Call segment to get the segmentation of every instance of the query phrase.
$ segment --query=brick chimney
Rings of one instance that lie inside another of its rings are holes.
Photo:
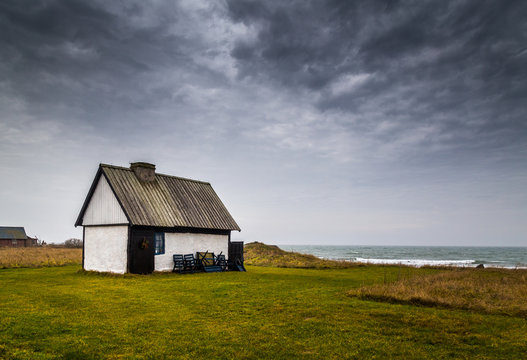
[[[148,163],[144,162],[134,162],[130,164],[130,168],[141,182],[150,182],[154,180],[155,178],[155,165],[153,164]]]

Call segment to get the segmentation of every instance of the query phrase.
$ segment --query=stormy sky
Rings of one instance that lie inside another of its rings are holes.
[[[209,181],[243,230],[232,238],[276,244],[407,245],[527,245],[527,1],[350,1],[344,0],[300,1],[33,1],[5,0],[0,3],[0,225],[25,226],[27,233],[51,243],[82,236],[82,230],[73,225],[100,162],[124,166],[134,161],[155,162],[158,172]]]

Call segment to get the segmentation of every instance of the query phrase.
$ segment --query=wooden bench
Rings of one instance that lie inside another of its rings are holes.
[[[224,270],[224,268],[217,263],[217,255],[216,257],[213,253],[206,251],[208,252],[199,252],[197,253],[198,259],[199,262],[204,272],[220,272]]]

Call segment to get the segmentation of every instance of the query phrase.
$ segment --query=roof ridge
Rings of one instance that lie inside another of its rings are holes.
[[[194,182],[209,185],[211,185],[210,182],[203,181],[199,180],[193,179],[177,176],[165,174],[157,173],[155,173],[156,177],[158,175],[160,176],[174,178],[182,180]]]
[[[193,179],[177,176],[159,173],[155,172],[155,176],[160,176],[174,178],[186,181],[189,181],[208,185],[212,185],[209,182]],[[119,166],[101,163],[100,165],[101,167],[114,168],[114,169],[132,171],[130,168]]]

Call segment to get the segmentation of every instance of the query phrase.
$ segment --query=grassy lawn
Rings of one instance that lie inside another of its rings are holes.
[[[465,310],[446,309],[368,301],[348,296],[349,289],[396,278],[401,270],[395,267],[365,266],[346,269],[298,269],[248,266],[248,273],[155,274],[148,276],[112,276],[79,272],[80,265],[42,268],[0,269],[0,359],[36,359],[145,358],[149,359],[186,358],[230,359],[234,358],[283,359],[297,358],[308,359],[390,358],[521,359],[527,352],[527,321],[520,317],[476,313]],[[432,273],[438,270],[405,268],[406,275]]]

